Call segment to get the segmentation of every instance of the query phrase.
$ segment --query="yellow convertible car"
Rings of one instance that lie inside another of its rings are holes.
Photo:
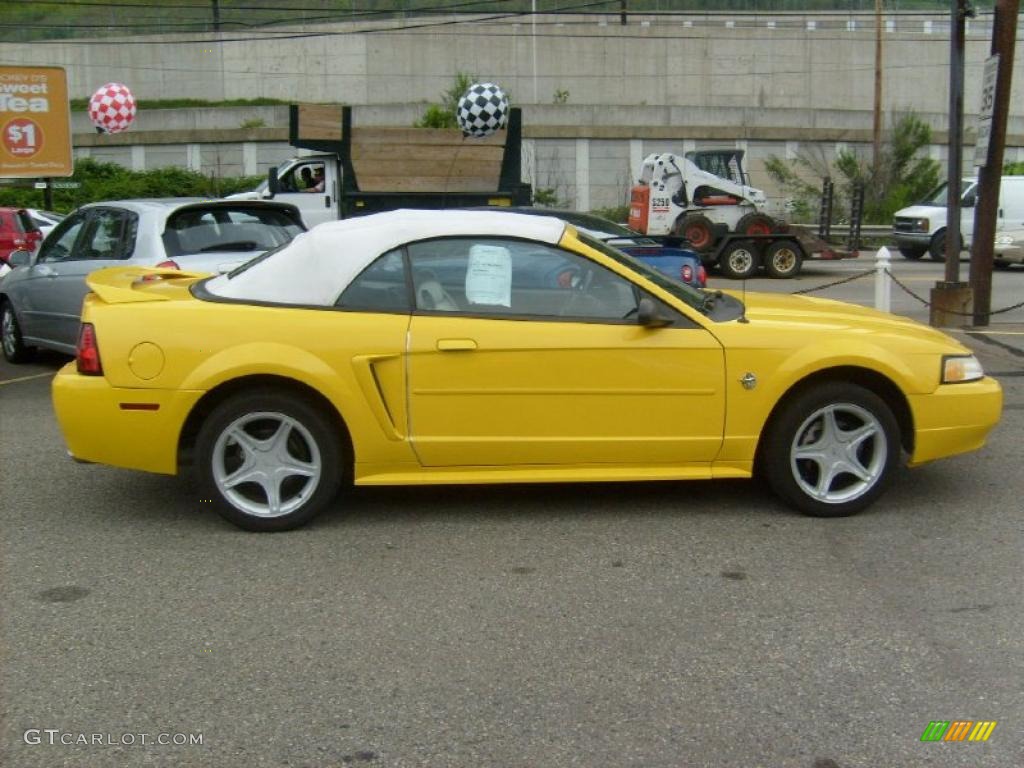
[[[1002,390],[964,346],[936,330],[870,309],[817,298],[695,290],[552,218],[483,211],[397,211],[326,224],[226,275],[214,277],[162,269],[110,268],[90,275],[76,360],[60,371],[52,386],[56,412],[70,451],[76,459],[166,474],[194,466],[207,500],[243,529],[270,531],[296,527],[331,505],[344,482],[368,485],[708,479],[763,476],[781,498],[805,514],[847,516],[874,502],[901,463],[917,464],[979,448],[1001,414]]]

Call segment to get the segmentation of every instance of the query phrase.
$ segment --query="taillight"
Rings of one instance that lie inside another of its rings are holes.
[[[688,283],[692,282],[693,276],[693,268],[687,264],[682,266],[680,275],[681,279],[684,283]]]
[[[700,287],[705,287],[707,283],[707,274],[705,266],[702,264],[698,269],[698,278]]]
[[[94,326],[90,323],[82,323],[77,348],[77,355],[76,360],[78,373],[85,375],[102,375],[103,373]]]
[[[178,264],[172,260],[166,260],[155,265],[156,268],[163,268],[179,270],[180,268]]]

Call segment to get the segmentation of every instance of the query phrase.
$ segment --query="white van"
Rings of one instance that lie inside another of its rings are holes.
[[[919,259],[927,252],[932,260],[941,261],[945,259],[946,209],[946,194],[947,184],[943,184],[923,202],[900,210],[894,215],[893,232],[895,241],[904,257],[911,259]],[[1006,229],[1018,230],[1024,228],[1024,176],[1002,176],[996,233]],[[971,247],[977,192],[977,179],[962,179],[961,229],[962,249]]]

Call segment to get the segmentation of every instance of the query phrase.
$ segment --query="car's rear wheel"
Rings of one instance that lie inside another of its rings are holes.
[[[804,514],[821,517],[837,517],[855,514],[873,503],[883,491],[900,460],[899,428],[890,408],[874,393],[856,385],[832,382],[803,391],[787,402],[773,419],[761,450],[761,467],[769,483],[778,495]]]
[[[197,467],[205,498],[215,503],[223,517],[242,528],[254,531],[283,531],[303,525],[331,503],[341,483],[346,458],[341,437],[332,421],[316,407],[290,393],[271,390],[260,390],[231,397],[215,408],[201,428],[196,443]]]
[[[21,330],[13,307],[9,300],[3,300],[0,304],[0,346],[2,346],[4,356],[7,361],[14,364],[29,362],[35,356],[36,348],[24,344],[21,334]]]

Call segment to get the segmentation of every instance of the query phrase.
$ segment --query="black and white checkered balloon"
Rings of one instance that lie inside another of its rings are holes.
[[[509,112],[508,98],[498,85],[491,83],[477,83],[470,86],[459,100],[456,116],[458,124],[464,135],[480,138],[490,135],[506,125]]]

